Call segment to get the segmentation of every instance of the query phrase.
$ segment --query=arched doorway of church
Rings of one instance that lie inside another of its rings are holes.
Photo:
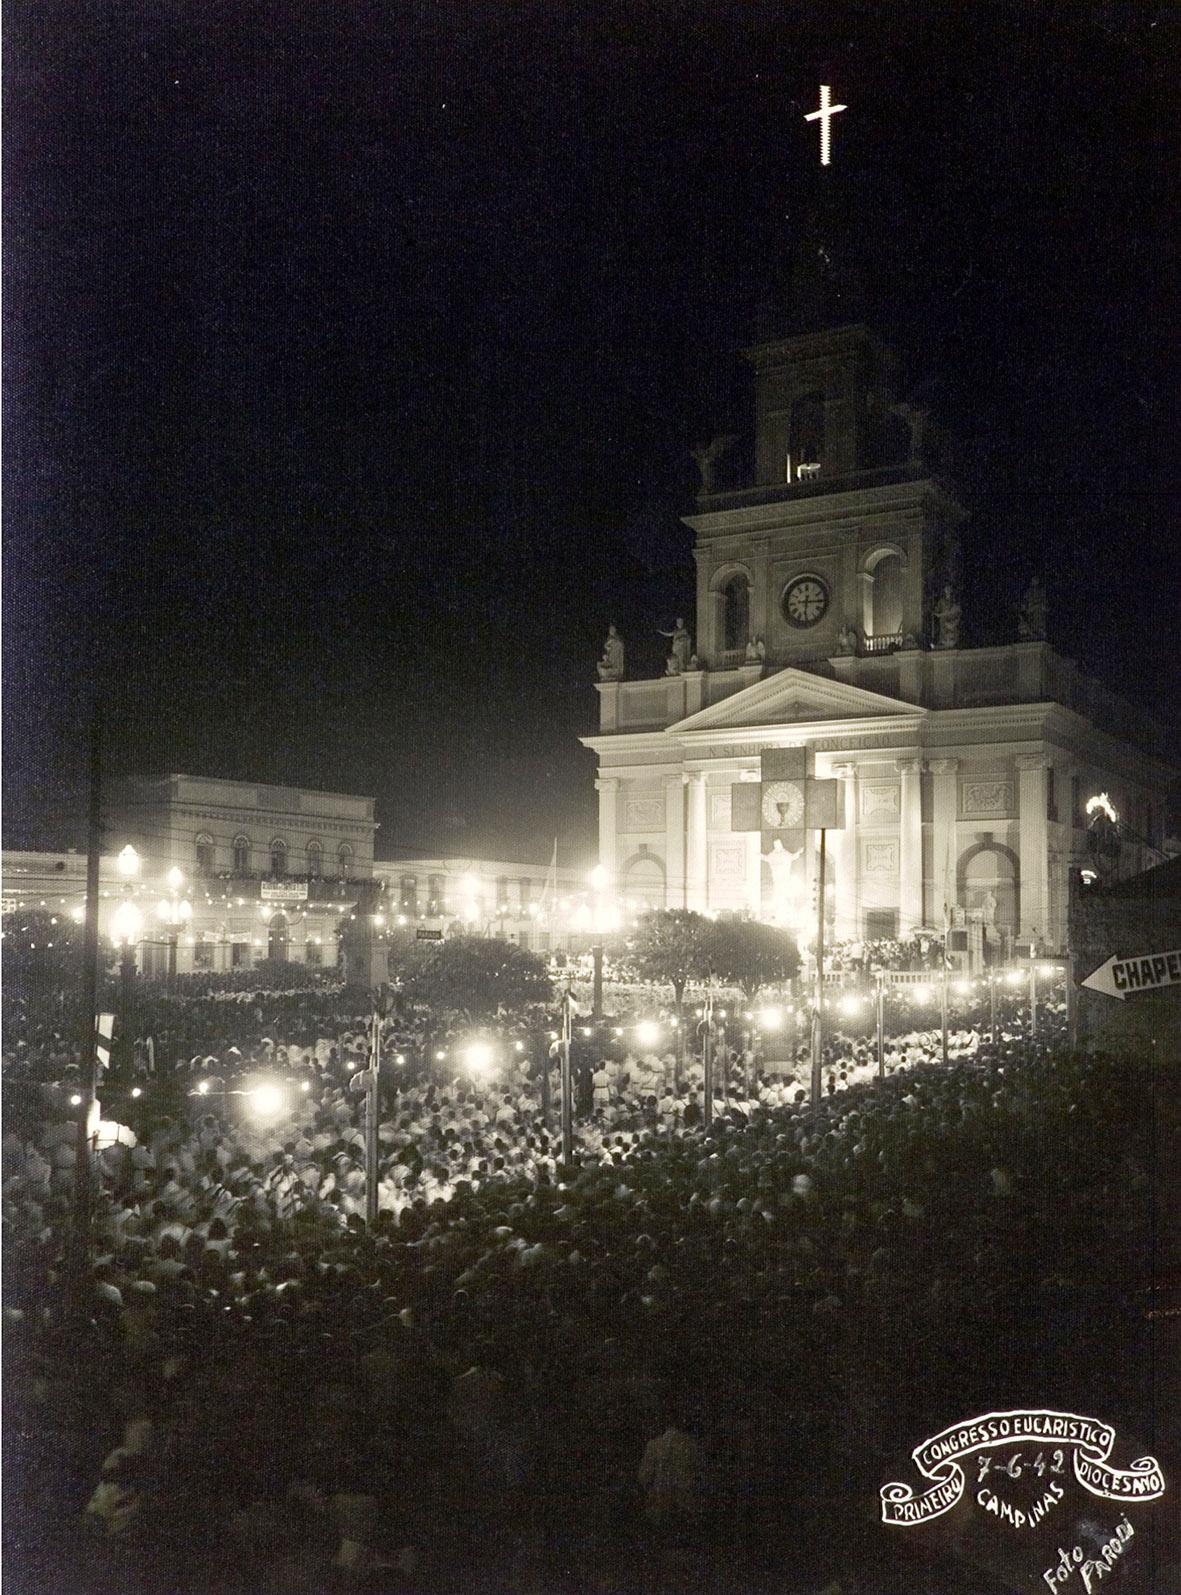
[[[287,918],[283,913],[277,913],[271,916],[268,926],[268,946],[267,955],[269,960],[287,961],[289,956],[290,934]]]
[[[969,922],[977,922],[983,924],[986,946],[1002,947],[1007,936],[1016,936],[1019,926],[1019,864],[1016,854],[1003,844],[984,842],[971,847],[961,856],[957,869],[957,899]]]
[[[635,912],[649,912],[663,909],[665,905],[665,875],[661,861],[651,854],[643,853],[631,859],[625,867],[623,878],[623,895],[626,902],[635,904]]]

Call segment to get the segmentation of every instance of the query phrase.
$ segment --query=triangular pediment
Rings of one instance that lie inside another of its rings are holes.
[[[740,731],[756,727],[807,725],[872,721],[912,724],[924,717],[925,711],[919,706],[889,696],[788,666],[667,728],[671,735]]]

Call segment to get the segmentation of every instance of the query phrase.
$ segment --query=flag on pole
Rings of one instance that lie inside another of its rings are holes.
[[[99,1069],[109,1068],[111,1060],[111,1045],[115,1016],[108,1013],[98,1013],[96,1024],[96,1043],[97,1061]]]
[[[557,887],[557,838],[555,837],[550,865],[546,875],[539,904],[539,914],[544,914],[551,909],[556,899]]]

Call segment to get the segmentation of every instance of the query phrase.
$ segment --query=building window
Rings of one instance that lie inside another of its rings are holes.
[[[309,941],[305,948],[305,961],[308,966],[315,967],[323,967],[323,949],[321,943],[317,941]]]
[[[283,962],[289,961],[290,933],[286,915],[277,912],[271,918],[268,924],[267,956],[269,960]]]
[[[811,393],[798,398],[792,407],[791,418],[790,445],[787,468],[787,481],[807,480],[820,472],[824,447],[825,417],[823,394]]]
[[[902,635],[904,590],[904,566],[902,558],[892,550],[884,550],[869,558],[862,576],[862,632],[867,639],[899,639]]]
[[[204,971],[212,970],[214,966],[214,943],[199,941],[194,945],[194,969]]]
[[[314,839],[307,842],[306,853],[307,874],[310,879],[318,879],[322,876],[323,866],[323,846],[319,841]]]
[[[249,943],[237,941],[231,944],[231,968],[238,968],[248,967],[250,962],[250,952]]]
[[[1071,776],[1071,800],[1072,826],[1080,829],[1084,824],[1081,793],[1081,777],[1076,774]]]
[[[439,874],[431,874],[428,878],[428,896],[427,913],[433,916],[437,916],[443,912],[444,904],[444,877]]]
[[[509,883],[507,877],[498,877],[496,881],[496,904],[498,910],[507,909],[509,901]]]
[[[198,875],[208,875],[213,873],[215,866],[215,846],[213,837],[207,833],[203,833],[196,838],[195,848],[196,868]]]
[[[279,837],[272,841],[270,848],[270,864],[271,874],[276,877],[284,877],[287,870],[287,843]]]
[[[417,878],[413,875],[403,875],[400,881],[400,909],[402,913],[411,917],[417,917],[418,911],[418,893]]]
[[[1055,769],[1052,765],[1047,767],[1046,776],[1047,816],[1048,822],[1056,822],[1058,818],[1056,795]]]
[[[350,844],[342,843],[337,852],[338,870],[341,877],[347,879],[350,875],[353,867],[354,857],[354,851]]]
[[[749,585],[745,574],[736,574],[726,584],[721,591],[723,647],[728,653],[745,649],[749,638]]]
[[[232,847],[233,863],[233,871],[235,875],[246,875],[250,873],[251,853],[251,845],[248,837],[241,835],[234,839]]]

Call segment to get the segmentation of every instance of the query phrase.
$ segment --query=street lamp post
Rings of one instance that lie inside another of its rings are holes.
[[[175,985],[177,974],[177,951],[180,928],[191,920],[193,910],[190,902],[180,894],[185,880],[183,874],[178,867],[174,866],[169,871],[166,879],[170,896],[159,901],[157,912],[162,922],[169,927],[168,983],[171,987]]]
[[[592,943],[593,975],[592,1018],[596,1022],[602,1019],[603,1005],[604,937],[608,930],[613,928],[614,914],[605,896],[610,882],[609,872],[599,863],[590,873],[589,882],[595,897],[592,922],[594,939]]]

